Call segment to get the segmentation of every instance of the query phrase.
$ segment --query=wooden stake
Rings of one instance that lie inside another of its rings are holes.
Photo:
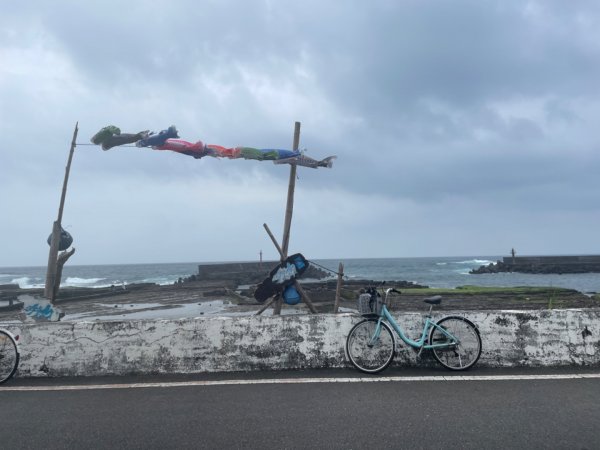
[[[283,300],[282,296],[278,295],[273,305],[273,315],[276,316],[281,315],[281,312],[283,304]]]
[[[279,296],[277,295],[275,295],[262,306],[256,314],[256,315],[260,315],[267,309],[276,301]]]
[[[298,280],[294,280],[294,285],[297,290],[299,293],[302,299],[307,305],[311,312],[316,314],[317,312],[310,298],[304,290]]]
[[[76,140],[78,132],[78,123],[77,121],[74,131],[64,178],[57,220],[53,224],[46,279],[44,295],[51,303],[55,301],[56,293],[55,285],[57,274],[59,245],[62,219],[71,164],[76,144]]]
[[[341,289],[342,283],[343,271],[344,267],[342,263],[340,262],[339,264],[336,291],[335,301],[334,306],[334,313],[338,313],[340,300]]]

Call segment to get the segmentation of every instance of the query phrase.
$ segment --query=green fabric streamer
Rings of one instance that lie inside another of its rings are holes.
[[[112,125],[110,125],[103,128],[92,137],[91,140],[92,143],[98,145],[108,138],[112,137],[113,135],[117,135],[121,134],[121,130],[117,127]]]

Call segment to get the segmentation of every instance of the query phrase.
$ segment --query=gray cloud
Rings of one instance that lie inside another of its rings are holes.
[[[592,3],[475,1],[408,2],[222,1],[129,2],[125,11],[120,3],[35,2],[7,5],[0,31],[0,191],[6,208],[25,220],[2,220],[0,234],[14,236],[0,255],[0,265],[45,263],[44,240],[54,217],[73,125],[80,121],[79,143],[86,143],[99,128],[112,123],[129,132],[177,125],[183,138],[228,146],[291,147],[294,120],[302,121],[301,147],[315,158],[338,154],[333,170],[299,170],[294,240],[311,257],[394,256],[501,253],[516,240],[524,253],[598,252],[592,222],[600,216],[598,207],[600,156],[597,132],[600,101],[596,86],[600,73],[600,7]],[[262,222],[281,222],[288,176],[287,168],[253,161],[196,160],[172,153],[120,147],[103,153],[98,147],[77,146],[65,219],[80,238],[79,263],[243,259],[252,258],[263,241]],[[375,208],[388,220],[383,223],[362,219]],[[161,244],[154,253],[147,245],[159,236]],[[399,231],[409,242],[390,244]],[[187,232],[197,223],[202,232]],[[107,251],[107,235],[115,248]]]

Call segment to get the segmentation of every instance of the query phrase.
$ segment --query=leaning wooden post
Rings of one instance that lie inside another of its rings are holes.
[[[338,313],[340,300],[342,282],[344,265],[340,262],[339,264],[336,291],[335,301],[334,306],[334,313]]]
[[[308,295],[304,290],[298,280],[296,280],[298,279],[294,280],[294,285],[304,302],[305,302],[312,313],[316,314],[317,312],[312,302],[312,301]]]
[[[257,311],[256,315],[260,315],[274,303],[279,297],[278,295],[275,295],[260,308],[259,311]]]
[[[55,287],[57,273],[59,245],[62,219],[71,164],[75,148],[78,131],[78,123],[77,121],[74,131],[64,178],[57,220],[53,224],[48,262],[44,296],[52,302],[54,301],[56,295],[54,285]]]
[[[278,252],[280,256],[280,258],[282,261],[286,258],[283,258],[283,251],[279,245],[271,231],[266,223],[264,223],[263,226],[271,239]]]

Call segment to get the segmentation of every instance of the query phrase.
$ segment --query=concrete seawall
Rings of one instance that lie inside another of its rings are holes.
[[[163,373],[188,373],[349,367],[344,349],[345,338],[351,327],[362,318],[352,314],[324,314],[271,317],[257,316],[135,321],[22,324],[0,324],[20,337],[21,362],[17,376],[84,376]],[[560,366],[573,365],[600,366],[600,309],[586,310],[565,310],[466,312],[465,316],[478,325],[483,340],[483,353],[477,366],[488,367],[541,366]],[[399,346],[394,364],[407,366],[436,365],[426,351],[418,361],[414,351],[403,344]],[[420,313],[395,314],[409,336],[415,337],[420,334],[422,321]]]

